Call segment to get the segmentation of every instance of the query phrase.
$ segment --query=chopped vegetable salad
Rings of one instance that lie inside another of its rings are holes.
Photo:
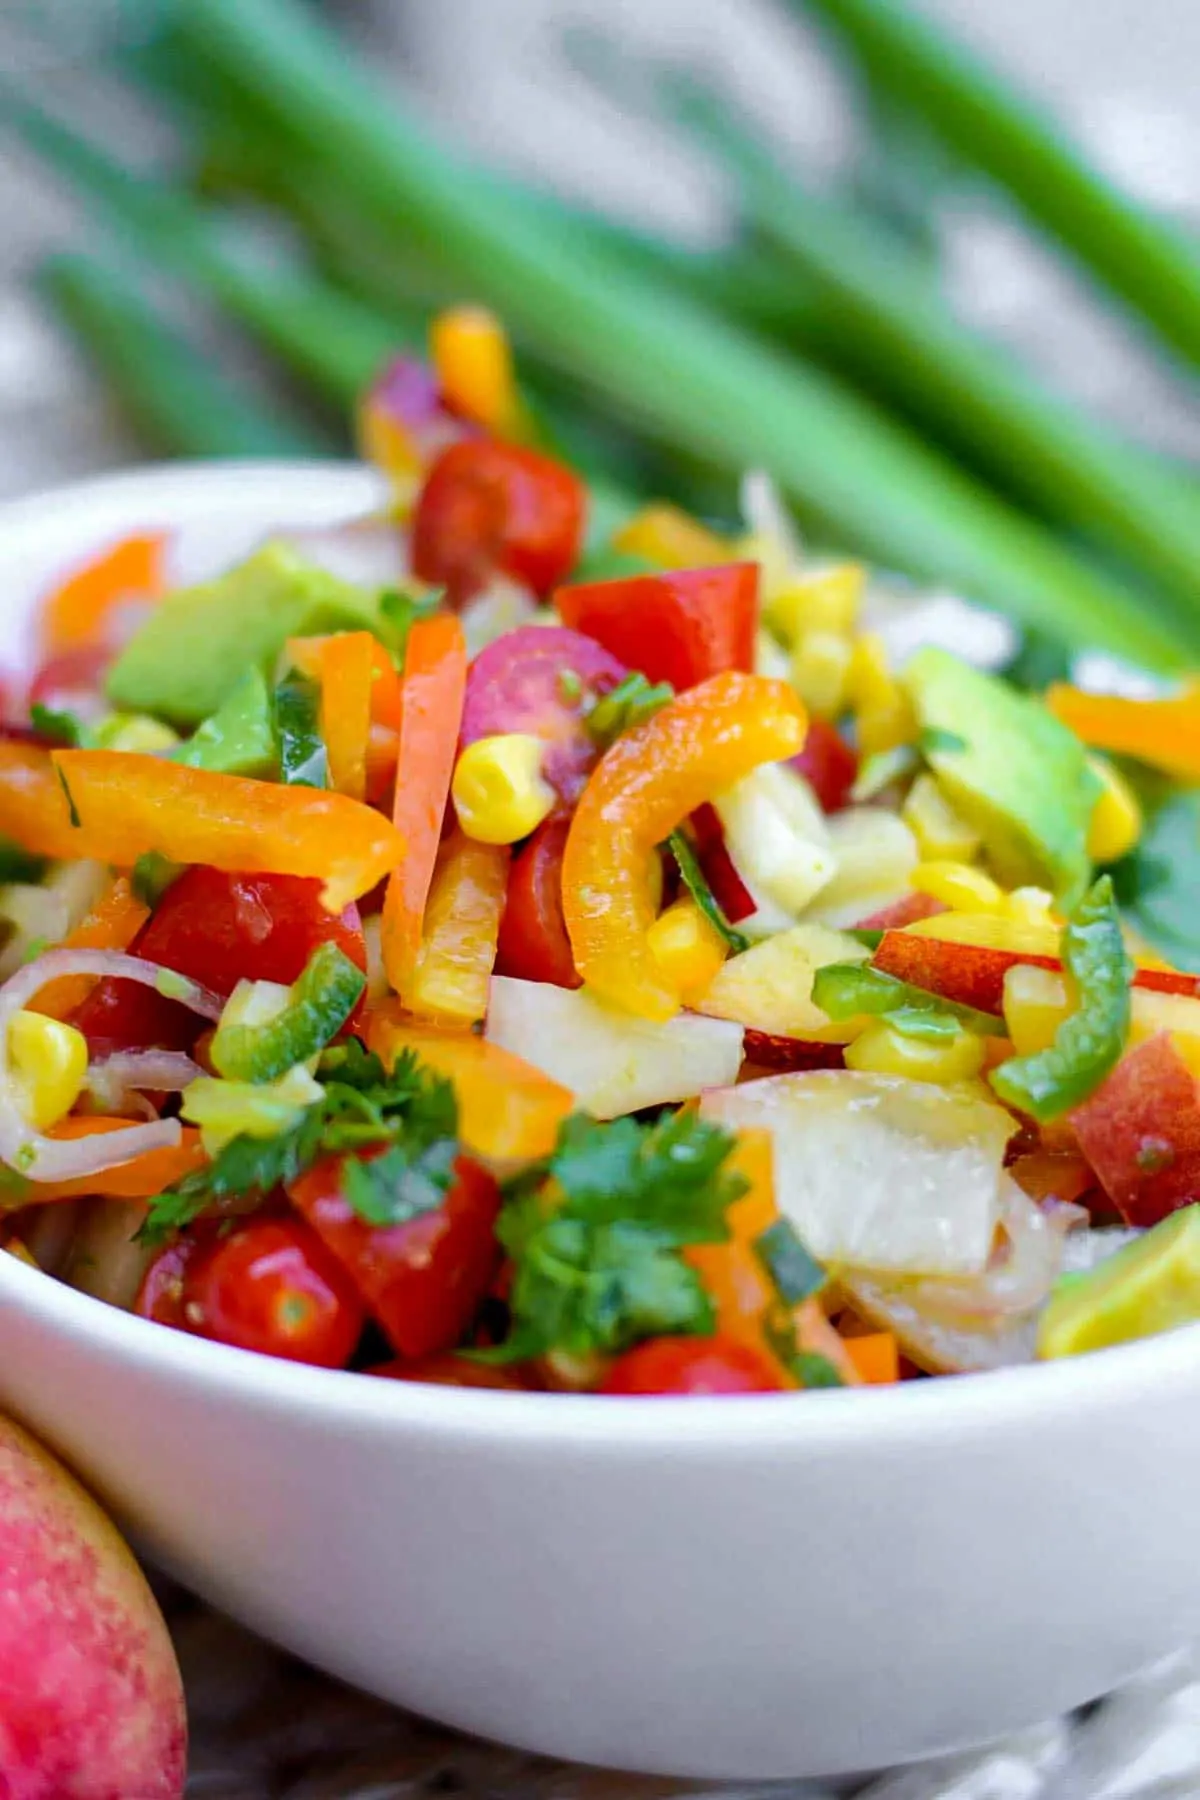
[[[211,581],[172,586],[168,538],[144,534],[102,547],[44,600],[38,673],[11,696],[0,732],[0,1235],[7,1251],[150,1321],[307,1364],[461,1385],[641,1395],[807,1391],[981,1370],[1097,1349],[1200,1319],[1200,978],[1176,966],[1200,958],[1187,885],[1199,853],[1200,690],[1137,699],[1085,691],[1035,643],[1001,673],[934,641],[893,655],[897,610],[919,640],[921,597],[896,598],[870,570],[807,553],[761,477],[748,481],[741,524],[703,522],[662,504],[598,530],[587,490],[523,404],[500,326],[472,308],[438,319],[431,366],[391,364],[362,400],[360,441],[393,485],[389,516],[330,535],[279,534]],[[387,583],[347,579],[356,541],[393,560]]]

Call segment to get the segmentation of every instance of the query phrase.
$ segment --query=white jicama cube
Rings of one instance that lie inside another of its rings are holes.
[[[708,1085],[724,1085],[737,1080],[742,1060],[743,1028],[730,1022],[683,1013],[664,1023],[645,1020],[616,1008],[587,992],[505,977],[492,978],[485,1037],[523,1058],[572,1091],[580,1107],[600,1118],[610,1118],[648,1106],[690,1099]]]
[[[737,870],[753,893],[763,895],[791,920],[833,879],[838,866],[830,847],[830,828],[808,784],[794,771],[781,764],[767,764],[715,797],[713,804],[722,825],[728,850]]]
[[[765,1127],[774,1137],[776,1201],[816,1258],[835,1269],[842,1265],[909,1274],[972,1274],[986,1267],[999,1218],[1000,1183],[1005,1146],[1015,1127],[1012,1117],[973,1084],[940,1087],[901,1078],[848,1071],[821,1071],[779,1075],[702,1096],[702,1116],[731,1128]]]
[[[816,970],[831,963],[866,962],[870,952],[852,937],[817,924],[799,924],[727,960],[699,1002],[699,1010],[711,1016],[733,1020],[744,1026],[777,1036],[836,1042],[849,1041],[862,1026],[858,1023],[836,1028],[811,998]]]
[[[919,859],[918,843],[907,825],[896,815],[878,807],[862,806],[841,811],[827,822],[837,870],[807,910],[805,916],[836,928],[850,927],[909,891],[909,878]]]

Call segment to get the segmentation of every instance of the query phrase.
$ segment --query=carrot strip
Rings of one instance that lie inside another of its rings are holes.
[[[91,559],[60,584],[44,601],[40,621],[43,647],[47,655],[56,655],[100,641],[113,610],[130,598],[158,598],[164,590],[163,555],[166,541],[163,533],[130,535]]]
[[[150,915],[150,909],[133,893],[128,877],[118,876],[79,925],[63,939],[58,948],[125,951]],[[56,1019],[65,1019],[82,1003],[95,985],[95,978],[88,976],[65,976],[46,985],[31,1004],[31,1009]]]
[[[405,843],[404,855],[394,868],[386,890],[382,923],[382,954],[389,982],[402,997],[409,990],[421,945],[421,930],[449,796],[464,702],[467,660],[465,639],[458,618],[447,614],[415,622],[408,636],[401,687],[401,710],[393,820]]]

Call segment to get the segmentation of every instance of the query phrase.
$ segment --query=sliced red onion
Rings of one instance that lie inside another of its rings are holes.
[[[182,1091],[191,1081],[204,1074],[204,1070],[186,1053],[153,1049],[139,1052],[119,1052],[90,1065],[87,1074],[87,1087],[106,1112],[115,1114],[124,1110],[132,1093],[147,1091],[162,1093]]]
[[[17,1087],[8,1056],[8,1030],[14,1016],[29,1004],[46,984],[65,976],[83,975],[129,980],[152,988],[213,1022],[219,1018],[223,1002],[208,990],[175,971],[124,953],[82,949],[61,949],[48,952],[17,972],[0,989],[0,1160],[33,1182],[54,1182],[81,1179],[130,1160],[151,1150],[174,1147],[181,1139],[179,1121],[167,1120],[74,1140],[58,1141],[34,1130],[18,1104]]]

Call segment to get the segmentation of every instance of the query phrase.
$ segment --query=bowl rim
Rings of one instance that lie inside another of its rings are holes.
[[[824,1391],[801,1407],[796,1394],[720,1397],[636,1397],[458,1388],[314,1368],[194,1337],[120,1310],[10,1256],[0,1253],[0,1309],[20,1312],[129,1369],[151,1367],[195,1390],[230,1390],[256,1408],[291,1411],[364,1429],[402,1429],[459,1442],[562,1442],[610,1454],[642,1455],[648,1447],[683,1456],[722,1450],[832,1449],[851,1443],[925,1442],[989,1436],[1007,1424],[1052,1423],[1085,1409],[1119,1406],[1171,1387],[1193,1394],[1200,1383],[1200,1324],[1088,1355],[883,1387]],[[70,537],[77,539],[93,511],[99,531],[136,529],[130,510],[146,504],[156,516],[139,523],[190,526],[229,503],[252,517],[273,491],[281,490],[280,527],[292,500],[319,500],[320,523],[384,502],[387,490],[375,472],[349,461],[306,459],[291,461],[192,461],[115,470],[0,502],[0,569],[9,555],[71,514]]]

